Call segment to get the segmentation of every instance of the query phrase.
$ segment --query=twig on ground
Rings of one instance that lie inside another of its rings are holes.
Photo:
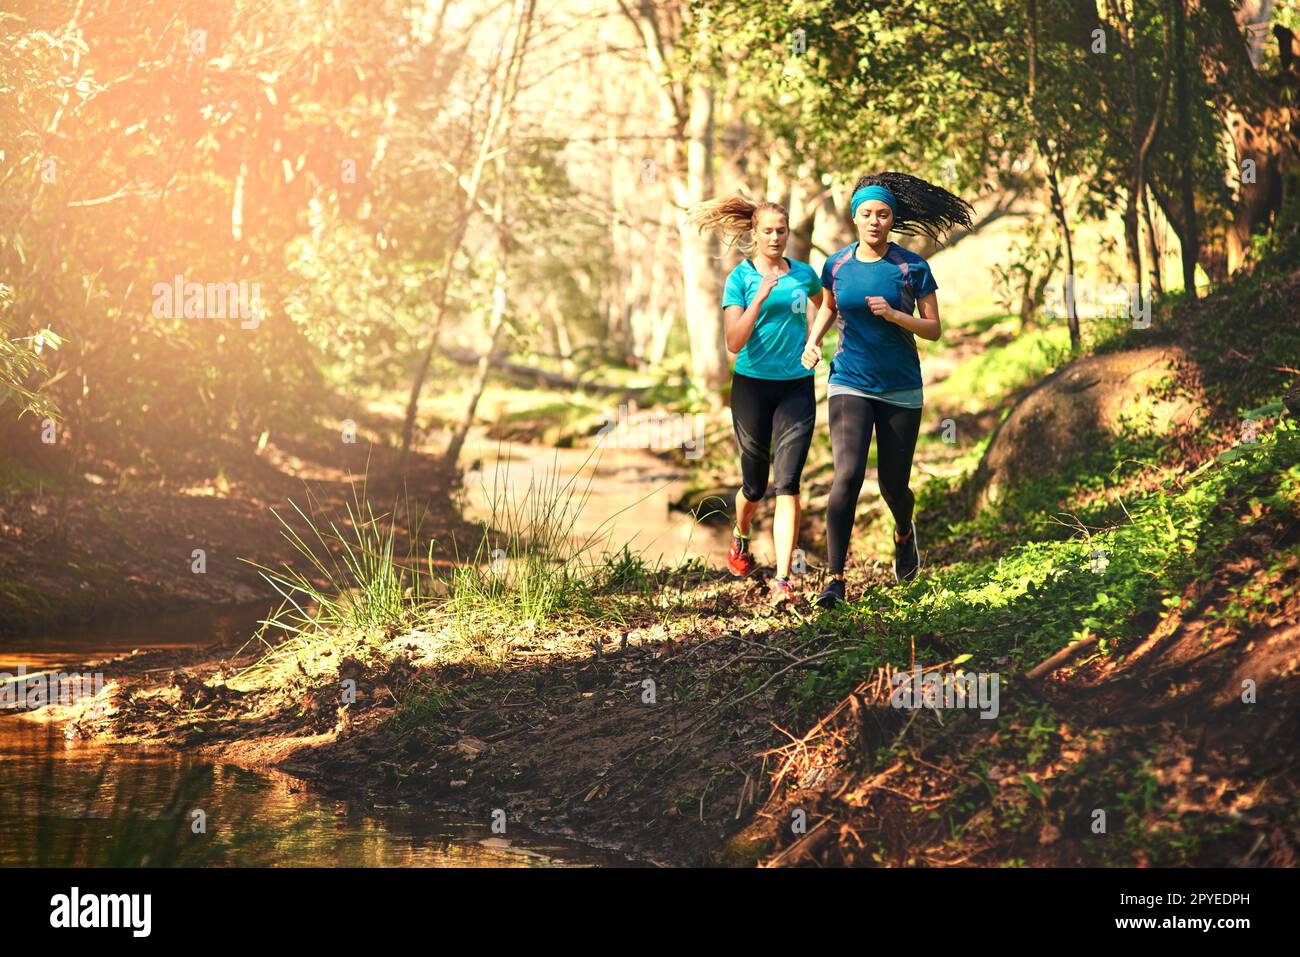
[[[1026,675],[1027,680],[1037,680],[1053,672],[1063,665],[1081,651],[1097,642],[1100,636],[1096,635],[1091,635],[1072,643],[1054,654],[1029,671]]]

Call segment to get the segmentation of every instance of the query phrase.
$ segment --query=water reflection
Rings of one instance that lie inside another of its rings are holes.
[[[714,566],[721,565],[730,542],[730,527],[699,523],[690,515],[670,507],[686,491],[690,473],[646,450],[621,448],[550,448],[536,445],[499,443],[481,436],[470,436],[460,460],[468,466],[461,490],[462,514],[471,521],[491,521],[504,502],[526,512],[529,497],[545,499],[555,493],[564,504],[555,514],[567,526],[573,508],[572,537],[576,544],[591,544],[593,561],[602,551],[617,555],[625,545],[651,563],[671,567],[696,558]]]
[[[436,809],[396,808],[373,810],[309,793],[298,780],[283,774],[255,772],[213,763],[168,749],[115,748],[65,741],[60,729],[0,712],[0,866],[613,866],[625,863],[620,857],[510,829],[509,835],[493,835],[486,823]],[[228,612],[154,617],[145,622],[117,623],[102,629],[3,640],[0,671],[69,665],[83,659],[139,648],[198,645],[247,636],[266,609],[249,607]],[[204,829],[197,828],[195,811],[202,812]]]

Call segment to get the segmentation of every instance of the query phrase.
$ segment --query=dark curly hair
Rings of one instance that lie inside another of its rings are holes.
[[[972,224],[970,204],[946,190],[906,173],[885,171],[862,176],[854,186],[853,193],[868,185],[880,185],[890,189],[897,201],[892,230],[910,235],[922,234],[939,243],[942,236],[958,226],[970,229]]]

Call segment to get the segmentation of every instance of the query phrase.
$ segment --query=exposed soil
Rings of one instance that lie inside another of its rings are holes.
[[[626,852],[644,863],[678,865],[711,863],[770,792],[763,753],[789,739],[779,728],[804,722],[790,689],[829,647],[826,635],[799,630],[811,609],[768,610],[765,583],[709,573],[690,583],[690,601],[664,620],[630,621],[627,626],[568,629],[517,640],[504,665],[420,668],[400,659],[380,674],[352,657],[339,662],[339,675],[357,680],[357,701],[341,707],[337,690],[294,681],[268,682],[253,692],[236,691],[225,683],[261,653],[251,648],[138,654],[95,666],[111,680],[100,700],[59,715],[70,738],[194,748],[245,767],[273,767],[303,777],[329,792],[416,804],[448,804],[489,819],[496,808],[523,826]],[[443,688],[454,700],[416,721],[404,721],[394,702],[414,687]]]
[[[219,479],[105,479],[92,472],[65,481],[53,491],[39,486],[0,494],[0,635],[103,616],[194,605],[247,602],[266,595],[267,587],[252,563],[275,567],[296,556],[277,514],[300,533],[306,529],[293,504],[320,522],[343,515],[365,484],[377,510],[394,505],[425,513],[420,537],[438,542],[435,554],[450,555],[453,534],[467,542],[473,530],[459,519],[449,500],[460,476],[434,456],[412,455],[403,485],[395,482],[395,453],[386,447],[363,444],[314,445],[284,435],[236,458]],[[203,549],[203,572],[196,571],[194,549]]]
[[[689,602],[664,619],[547,631],[515,640],[503,664],[422,666],[416,648],[381,671],[345,653],[337,674],[357,681],[357,701],[340,706],[336,688],[286,678],[240,692],[226,684],[262,652],[253,648],[135,654],[97,667],[113,679],[99,702],[62,714],[69,737],[197,749],[235,764],[288,771],[331,793],[373,800],[452,806],[489,819],[500,808],[510,822],[623,852],[654,865],[982,865],[1018,862],[1032,866],[1180,863],[1169,844],[1200,865],[1293,865],[1300,845],[1300,758],[1290,746],[1300,734],[1300,556],[1271,574],[1258,558],[1294,542],[1297,528],[1261,524],[1242,537],[1237,556],[1151,627],[1149,638],[1120,659],[1083,652],[1040,678],[1007,676],[1000,721],[891,708],[886,675],[874,675],[818,724],[793,689],[811,665],[840,639],[804,625],[812,609],[769,610],[763,581],[737,581],[712,572],[686,583]],[[404,715],[396,703],[417,687],[446,694],[430,712]],[[1098,807],[1108,812],[1109,845],[1089,830]],[[1257,590],[1247,615],[1228,614],[1244,588]],[[1125,836],[1139,818],[1156,850]],[[1116,804],[1119,794],[1145,794],[1144,805]],[[1246,678],[1255,682],[1256,703],[1241,701]],[[804,817],[804,832],[791,829],[796,811]]]
[[[1295,524],[1261,523],[1238,542],[1238,556],[1194,588],[1150,630],[1149,637],[1123,657],[1083,653],[1037,679],[1017,675],[1003,688],[1000,721],[984,721],[972,714],[892,708],[886,676],[872,676],[803,738],[784,749],[775,795],[733,843],[771,865],[1004,865],[1047,866],[1194,864],[1201,866],[1294,866],[1300,859],[1300,759],[1292,745],[1300,736],[1300,560],[1293,551],[1280,575],[1261,562],[1300,537]],[[1107,813],[1105,834],[1095,831],[1098,809]],[[797,813],[804,821],[800,832],[791,827]]]

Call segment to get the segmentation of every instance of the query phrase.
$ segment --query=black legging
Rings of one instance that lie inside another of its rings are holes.
[[[768,486],[770,468],[774,467],[774,491],[776,495],[799,495],[801,475],[810,446],[817,413],[813,375],[793,380],[770,380],[751,377],[736,373],[733,377],[731,400],[733,423],[740,453],[743,484],[742,493],[748,501],[757,502],[763,498]]]
[[[877,400],[851,395],[834,395],[828,399],[834,470],[827,515],[827,538],[830,574],[837,575],[843,573],[859,495],[864,478],[873,428],[877,432],[878,479],[882,495],[900,532],[910,528],[915,498],[909,487],[911,466],[923,410],[906,408]]]

